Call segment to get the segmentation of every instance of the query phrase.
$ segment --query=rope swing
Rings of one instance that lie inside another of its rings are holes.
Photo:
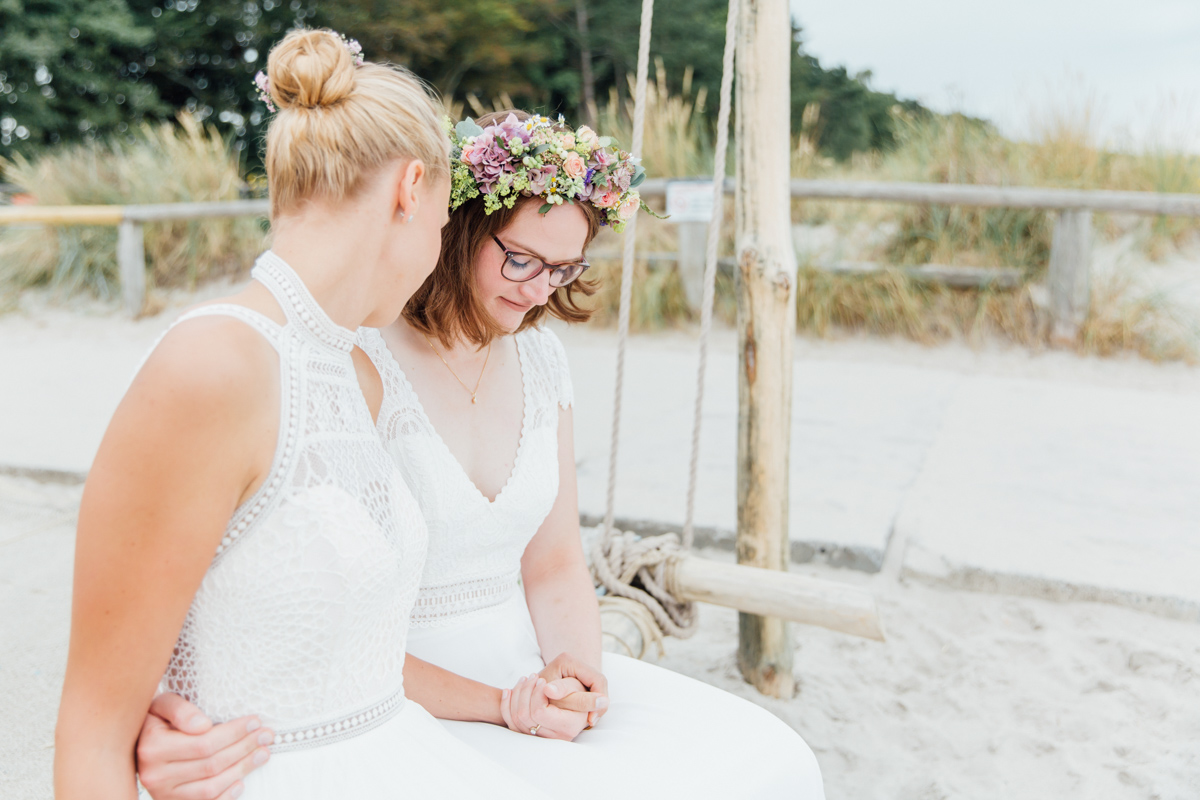
[[[708,341],[712,323],[720,227],[723,216],[724,183],[739,0],[729,0],[713,176],[713,217],[708,229],[699,344],[699,359],[685,520],[682,536],[672,533],[640,538],[635,533],[616,531],[613,527],[623,383],[631,301],[637,218],[631,219],[625,231],[618,329],[617,367],[604,527],[592,552],[592,572],[597,584],[606,590],[600,601],[602,614],[607,610],[620,610],[633,617],[638,628],[645,629],[647,615],[656,626],[659,635],[642,639],[659,643],[663,634],[685,639],[695,633],[697,616],[694,603],[678,600],[666,587],[666,566],[692,548],[694,537],[694,517]],[[643,151],[645,100],[654,0],[643,0],[636,85],[632,151],[635,156]],[[631,600],[641,605],[641,612],[630,609]]]

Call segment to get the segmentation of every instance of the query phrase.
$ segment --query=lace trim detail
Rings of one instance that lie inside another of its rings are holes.
[[[355,332],[337,325],[317,302],[299,277],[285,261],[269,250],[259,257],[252,272],[252,277],[275,290],[273,294],[285,296],[291,306],[290,310],[285,304],[285,311],[290,319],[296,319],[321,343],[347,353],[352,352],[356,337]]]
[[[566,356],[565,349],[558,336],[543,325],[538,329],[546,343],[548,349],[553,352],[557,375],[557,398],[559,406],[564,409],[570,408],[573,404],[573,385],[568,360]]]
[[[281,377],[287,376],[288,390],[282,399],[280,426],[275,455],[267,479],[252,496],[235,511],[215,552],[214,560],[225,552],[262,514],[278,493],[295,450],[299,429],[298,411],[299,379],[289,360],[281,335],[281,326],[258,312],[236,304],[223,303],[200,307],[182,315],[159,337],[159,341],[174,327],[189,320],[206,316],[228,316],[242,321],[262,334],[279,353]]]
[[[327,745],[362,734],[378,726],[399,712],[403,707],[405,699],[404,693],[401,689],[383,701],[354,714],[300,728],[295,728],[277,732],[270,750],[276,753]]]
[[[267,479],[251,497],[236,510],[216,550],[214,560],[227,551],[268,509],[279,496],[285,477],[289,475],[298,450],[300,427],[299,413],[301,388],[298,371],[281,351],[281,379],[286,381],[287,386],[282,398],[280,413],[280,429],[273,461]]]
[[[422,587],[412,611],[411,624],[415,627],[434,627],[466,614],[499,605],[508,600],[519,589],[520,568],[512,572],[457,582],[440,586]]]

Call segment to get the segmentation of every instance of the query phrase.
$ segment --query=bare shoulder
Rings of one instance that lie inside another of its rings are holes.
[[[181,400],[209,402],[233,402],[259,396],[278,384],[278,353],[261,332],[241,320],[229,316],[207,315],[182,322],[168,333],[150,355],[131,386],[131,392],[167,391]]]
[[[186,320],[170,330],[148,358],[113,415],[90,472],[81,509],[81,528],[108,542],[112,536],[131,536],[128,520],[141,520],[135,527],[142,539],[194,545],[197,553],[210,553],[236,504],[267,474],[279,426],[279,359],[274,347],[257,329],[233,317],[208,315]]]

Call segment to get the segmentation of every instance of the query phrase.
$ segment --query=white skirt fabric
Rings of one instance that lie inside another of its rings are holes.
[[[327,800],[334,798],[353,800],[412,800],[417,797],[453,800],[477,800],[481,798],[502,798],[508,800],[550,800],[550,797],[453,736],[420,705],[408,700],[397,714],[378,727],[352,738],[324,746],[273,754],[269,762],[245,778],[244,800]]]
[[[691,678],[634,659],[605,653],[602,667],[609,683],[611,707],[597,725],[571,742],[540,739],[488,724],[442,721],[451,734],[553,797],[610,798],[632,792],[649,797],[823,800],[823,785],[815,756],[798,734],[763,708]],[[446,627],[409,629],[408,653],[463,676],[499,687],[511,687],[521,676],[540,671],[544,666],[523,593],[494,608],[472,614]]]

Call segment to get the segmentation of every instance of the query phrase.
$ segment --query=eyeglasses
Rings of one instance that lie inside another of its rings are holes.
[[[549,283],[551,287],[559,288],[570,284],[582,275],[590,266],[586,261],[551,264],[534,255],[510,250],[493,234],[492,239],[504,251],[506,258],[500,272],[506,279],[516,282],[526,282],[535,278],[547,269],[551,270]]]

